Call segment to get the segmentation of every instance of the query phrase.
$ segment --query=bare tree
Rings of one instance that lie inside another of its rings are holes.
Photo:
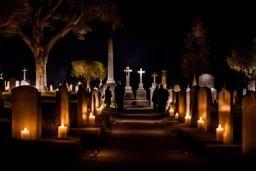
[[[0,23],[0,34],[7,36],[11,36],[18,35],[28,46],[31,50],[34,56],[36,73],[36,87],[41,91],[47,91],[47,79],[46,68],[50,52],[57,40],[64,37],[68,33],[72,31],[76,35],[78,39],[83,40],[85,35],[92,30],[92,22],[97,20],[111,24],[113,29],[120,25],[120,18],[117,13],[115,5],[111,4],[106,0],[105,1],[95,0],[9,0],[4,2],[4,4],[0,4],[1,8]],[[52,37],[48,38],[50,34]]]

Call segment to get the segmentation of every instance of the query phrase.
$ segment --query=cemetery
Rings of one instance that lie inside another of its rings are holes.
[[[226,57],[226,63],[230,69],[240,72],[246,76],[246,86],[242,88],[234,85],[226,86],[224,81],[221,88],[216,86],[217,76],[209,72],[209,48],[205,40],[205,34],[200,17],[193,22],[191,31],[185,39],[185,47],[184,54],[179,58],[180,64],[179,69],[173,68],[173,59],[166,61],[158,59],[161,63],[169,63],[164,67],[160,67],[155,63],[151,63],[149,59],[143,60],[143,64],[121,59],[124,63],[115,64],[114,56],[124,49],[113,41],[119,37],[111,31],[112,35],[108,37],[107,42],[104,46],[107,50],[106,69],[104,65],[105,59],[97,60],[81,59],[70,62],[72,70],[64,69],[77,81],[71,83],[64,78],[55,86],[47,77],[47,65],[50,51],[56,41],[72,31],[79,40],[84,40],[86,35],[93,30],[89,25],[96,19],[101,22],[110,24],[113,30],[123,25],[119,16],[115,13],[116,7],[105,4],[87,4],[81,1],[59,1],[41,1],[38,8],[26,1],[14,2],[8,17],[2,19],[0,13],[0,35],[5,34],[9,36],[18,35],[30,49],[35,61],[35,78],[30,77],[26,74],[31,71],[27,68],[21,70],[23,78],[19,79],[11,76],[7,72],[0,73],[0,169],[49,169],[54,168],[76,170],[116,170],[125,169],[134,170],[167,169],[186,170],[190,169],[205,170],[224,170],[227,166],[230,170],[239,167],[254,166],[256,149],[256,94],[255,49],[250,49],[246,57],[232,50],[231,55]],[[45,27],[54,29],[55,21],[66,23],[63,28],[49,39],[43,34]],[[23,25],[32,24],[31,35],[27,34]],[[168,75],[174,75],[177,80],[170,80]],[[252,47],[256,47],[256,41],[252,40]],[[100,35],[97,43],[104,38]],[[122,76],[123,83],[116,75]],[[103,25],[103,29],[110,26]],[[213,67],[218,70],[218,65]],[[142,49],[136,48],[136,52]],[[100,83],[95,86],[95,82]]]

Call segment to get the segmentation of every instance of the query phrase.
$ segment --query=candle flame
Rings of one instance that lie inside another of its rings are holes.
[[[92,115],[94,114],[90,113],[90,117],[94,116]]]
[[[62,121],[61,127],[64,127],[64,125]]]
[[[176,113],[177,116],[180,114]]]
[[[218,128],[222,128],[220,123],[218,126]]]
[[[24,132],[27,132],[28,131],[26,127],[24,128]]]
[[[173,112],[173,109],[171,107],[170,112]]]
[[[202,117],[201,116],[199,120],[202,121]]]

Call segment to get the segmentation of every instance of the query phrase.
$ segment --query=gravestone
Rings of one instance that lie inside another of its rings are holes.
[[[217,103],[218,99],[217,101],[217,90],[214,88],[209,89],[211,90],[212,98],[212,103]]]
[[[132,87],[130,85],[130,72],[132,72],[132,71],[128,65],[124,71],[125,73],[126,71],[126,83],[124,96],[124,100],[132,100],[134,99],[134,95],[132,89]]]
[[[10,85],[9,91],[10,91],[14,88],[16,87],[16,79],[13,77],[9,79]]]
[[[186,89],[186,112],[184,112],[190,116],[190,93],[191,89],[188,84],[188,87]]]
[[[94,89],[92,89],[91,94],[91,108],[90,113],[91,111],[93,115],[96,115],[97,114],[96,109],[99,108],[99,104],[98,91]]]
[[[211,102],[212,100],[210,88],[205,87],[201,87],[198,92],[198,120],[201,116],[204,122],[204,131],[207,132],[209,128],[208,128],[210,125],[210,116]]]
[[[166,72],[168,72],[164,69],[160,72],[162,72],[161,84],[162,84],[164,89],[168,88],[167,87],[166,78]]]
[[[198,86],[194,86],[191,88],[190,95],[190,113],[189,111],[191,118],[191,125],[192,127],[196,127],[197,125],[197,121],[199,117],[198,116],[198,92],[200,87]]]
[[[142,70],[142,68],[140,68],[140,70],[138,72],[140,75],[140,81],[139,86],[136,92],[136,105],[141,106],[149,106],[149,101],[147,99],[147,95],[146,91],[143,86],[142,79],[142,74],[146,72]]]
[[[53,85],[51,83],[50,87],[50,91],[53,91]]]
[[[178,100],[179,98],[178,104],[179,118],[180,122],[184,122],[185,120],[185,93],[182,91],[181,90],[178,94]]]
[[[242,152],[245,153],[252,153],[256,151],[256,135],[255,137],[256,131],[256,117],[255,113],[256,107],[255,102],[255,95],[252,91],[248,91],[248,94],[246,95],[242,98]]]
[[[170,88],[168,91],[169,92],[168,103],[169,104],[173,102],[173,90],[171,85]]]
[[[229,144],[233,142],[233,132],[231,112],[231,95],[229,91],[228,92],[225,88],[221,88],[223,89],[218,93],[218,113],[219,123],[223,128],[224,129],[223,136],[223,143],[225,144]]]
[[[153,81],[152,85],[149,89],[150,93],[150,106],[153,106],[154,105],[152,101],[153,93],[157,85],[156,81],[156,77],[159,76],[154,72],[151,76],[153,77]]]
[[[68,131],[70,127],[70,123],[69,106],[69,93],[66,84],[61,84],[60,88],[59,86],[59,91],[57,91],[56,98],[57,113],[56,116],[57,122],[56,120],[57,126],[59,126],[63,123],[64,125],[68,127]]]
[[[255,91],[255,85],[256,87],[255,80],[251,80],[248,85],[248,91]]]
[[[19,87],[20,85],[20,81],[16,80],[15,85],[15,87]]]
[[[86,91],[82,86],[81,84],[79,87],[77,98],[77,127],[81,127],[85,125],[86,125],[86,124],[88,120],[88,115],[87,98],[87,93]]]
[[[41,121],[40,100],[40,94],[39,94],[37,89],[33,87],[27,86],[19,86],[21,87],[13,88],[12,91],[12,137],[20,139],[21,137],[21,131],[25,128],[27,128],[30,132],[30,139],[40,139],[41,137],[41,132],[42,128]]]
[[[30,85],[30,83],[27,79],[26,81],[26,73],[27,71],[24,67],[23,72],[24,72],[23,79],[20,84],[22,85],[20,86],[25,86]]]
[[[247,94],[247,89],[245,87],[243,90],[243,96]]]
[[[192,86],[197,86],[196,74],[194,74],[194,77],[192,81]]]
[[[212,75],[208,74],[201,74],[203,75],[199,76],[199,86],[202,87],[214,88],[214,77]]]

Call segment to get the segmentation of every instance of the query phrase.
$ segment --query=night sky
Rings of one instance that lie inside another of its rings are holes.
[[[256,36],[255,12],[248,3],[247,6],[230,4],[188,4],[186,1],[176,4],[172,1],[147,1],[138,3],[137,1],[129,0],[119,0],[118,5],[123,17],[124,27],[118,29],[114,32],[102,25],[95,27],[94,32],[88,34],[85,41],[78,40],[71,32],[57,42],[50,53],[49,60],[47,67],[48,73],[48,84],[58,85],[63,79],[73,83],[77,80],[70,76],[71,68],[71,62],[78,59],[102,61],[107,67],[107,43],[110,36],[114,39],[114,48],[115,80],[125,81],[125,74],[123,71],[127,65],[133,70],[131,77],[131,84],[136,89],[139,82],[139,74],[136,72],[141,68],[146,71],[143,78],[144,86],[147,90],[150,87],[153,80],[151,75],[154,71],[158,73],[157,82],[160,82],[161,69],[167,69],[167,81],[168,87],[177,83],[181,84],[182,87],[186,87],[187,83],[183,81],[179,67],[179,63],[180,57],[184,51],[184,39],[186,35],[191,29],[191,25],[197,14],[202,18],[203,26],[207,33],[207,41],[210,47],[211,73],[215,78],[215,87],[219,90],[224,84],[228,87],[234,87],[238,82],[242,87],[244,82],[243,75],[231,70],[225,62],[226,56],[230,54],[232,47],[240,47],[249,45],[250,41]],[[23,41],[18,37],[8,38],[0,37],[0,53],[1,61],[0,70],[6,79],[13,76],[17,79],[21,80],[24,76],[22,71],[24,67],[28,69],[27,78],[33,82],[35,76],[34,65],[34,60],[31,51]]]

